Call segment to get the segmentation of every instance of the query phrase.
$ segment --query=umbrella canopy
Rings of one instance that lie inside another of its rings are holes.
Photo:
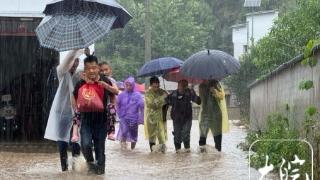
[[[123,28],[128,22],[132,17],[129,12],[118,3],[114,0],[53,0],[53,1],[46,5],[46,7],[43,13],[47,15],[66,14],[66,13],[71,14],[76,14],[80,12],[99,12],[112,14],[116,16],[117,18],[112,27],[112,29],[119,28]]]
[[[181,72],[184,76],[199,79],[213,79],[220,80],[230,75],[238,72],[240,68],[240,62],[230,55],[222,51],[216,50],[204,50],[206,51],[201,51],[193,55],[187,59],[181,68]]]
[[[175,68],[180,68],[183,63],[183,61],[173,57],[165,57],[153,60],[152,60],[143,65],[143,67],[139,70],[138,75],[138,77],[143,77],[159,75],[163,75],[171,70]]]
[[[173,69],[173,70],[167,73],[163,76],[167,81],[178,82],[181,80],[186,80],[190,83],[195,84],[199,84],[203,82],[203,80],[202,79],[198,79],[184,76],[180,71],[180,68],[176,68],[178,69]]]
[[[135,90],[141,93],[145,93],[145,85],[143,84],[136,83],[135,86]]]
[[[36,29],[36,33],[40,43],[42,46],[60,51],[64,51],[72,49],[84,48],[89,46],[109,33],[116,19],[116,16],[104,13],[94,12],[95,13],[81,12],[77,14],[47,16],[44,18]]]

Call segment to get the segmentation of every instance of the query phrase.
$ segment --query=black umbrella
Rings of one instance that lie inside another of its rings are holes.
[[[123,28],[128,22],[132,17],[128,11],[124,8],[117,2],[114,0],[53,0],[53,1],[46,5],[46,7],[44,11],[44,14],[48,15],[65,14],[76,14],[80,12],[91,12],[89,13],[95,12],[108,13],[116,16],[117,18],[112,27],[112,29],[119,28]]]
[[[204,50],[192,55],[192,56],[187,59],[181,68],[181,71],[183,75],[188,77],[200,79],[208,79],[206,80],[213,79],[220,80],[230,75],[238,72],[240,68],[240,64],[238,60],[237,60],[232,56],[222,51],[216,50]]]

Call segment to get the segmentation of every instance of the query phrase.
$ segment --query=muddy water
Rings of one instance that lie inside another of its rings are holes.
[[[51,179],[77,179],[81,180],[94,179],[170,179],[209,179],[236,180],[249,179],[248,172],[247,154],[236,147],[245,138],[245,131],[235,126],[231,126],[231,132],[223,135],[222,153],[216,152],[213,147],[213,139],[211,135],[207,141],[210,145],[208,154],[198,153],[198,126],[197,121],[193,122],[191,145],[192,149],[191,153],[186,153],[176,154],[174,151],[173,138],[171,134],[172,128],[172,122],[168,121],[168,126],[169,140],[167,144],[168,149],[166,154],[154,153],[150,153],[148,143],[143,136],[143,126],[138,127],[140,134],[138,143],[134,151],[128,150],[121,150],[118,142],[106,141],[106,174],[102,176],[89,175],[85,172],[77,172],[70,170],[67,172],[60,172],[59,157],[57,153],[20,153],[0,152],[0,179],[18,179],[20,180],[25,179],[29,180],[40,179],[50,180]],[[259,173],[252,169],[252,179],[258,179]]]

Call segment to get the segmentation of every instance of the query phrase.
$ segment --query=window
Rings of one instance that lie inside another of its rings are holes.
[[[244,52],[247,53],[248,51],[248,45],[244,45],[243,48]]]

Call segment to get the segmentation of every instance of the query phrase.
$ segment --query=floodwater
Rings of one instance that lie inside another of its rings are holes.
[[[246,158],[247,153],[237,148],[238,144],[243,141],[246,134],[245,130],[231,124],[231,132],[223,135],[222,154],[213,149],[214,143],[211,135],[207,141],[209,150],[208,153],[198,153],[198,140],[199,136],[198,129],[198,121],[193,121],[191,144],[192,149],[190,153],[184,153],[176,154],[174,150],[173,139],[171,132],[172,130],[172,122],[168,120],[168,130],[169,138],[167,144],[167,154],[155,153],[150,153],[148,142],[144,139],[143,126],[139,126],[139,140],[135,150],[121,150],[119,143],[107,140],[106,145],[106,175],[88,175],[86,169],[81,172],[70,170],[67,172],[60,172],[59,153],[22,153],[0,152],[0,180],[11,179],[27,180],[42,179],[48,180],[55,179],[75,179],[79,180],[96,179],[139,179],[137,180],[148,179],[194,179],[245,180],[249,179],[249,175],[248,162]],[[251,179],[259,179],[259,173],[255,170],[251,168]]]

